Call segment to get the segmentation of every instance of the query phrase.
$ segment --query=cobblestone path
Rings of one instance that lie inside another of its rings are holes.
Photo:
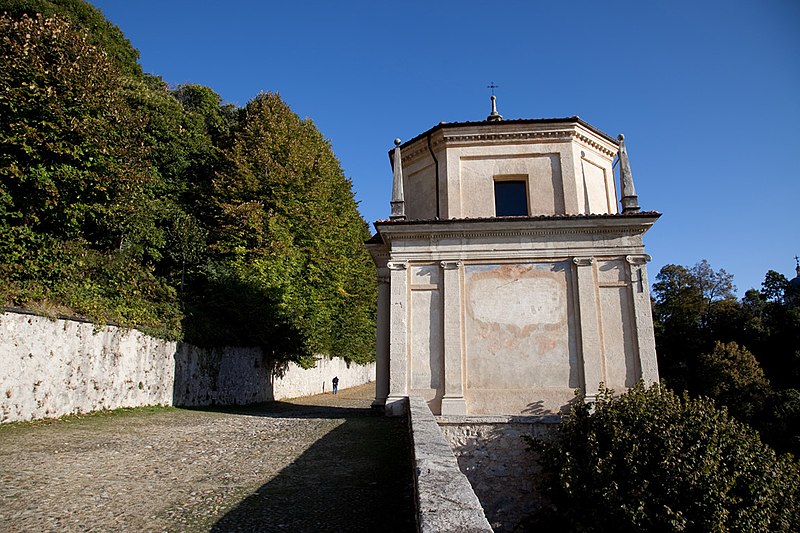
[[[174,409],[134,410],[122,413],[93,415],[75,419],[0,426],[0,532],[76,531],[190,531],[371,532],[414,531],[413,485],[405,420],[376,415],[369,410],[374,384],[306,398],[219,411]]]

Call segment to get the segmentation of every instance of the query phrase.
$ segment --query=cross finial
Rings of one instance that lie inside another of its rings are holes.
[[[499,87],[494,82],[490,82],[490,84],[486,87],[491,89],[492,93],[491,97],[492,109],[490,114],[486,120],[489,121],[500,121],[504,118],[497,112],[496,105],[496,97],[494,94],[494,90]]]

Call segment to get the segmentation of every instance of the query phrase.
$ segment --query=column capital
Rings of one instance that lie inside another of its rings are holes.
[[[639,255],[628,255],[624,258],[629,264],[634,265],[641,265],[645,264],[651,260],[651,256],[647,254],[643,254]]]
[[[441,268],[445,269],[446,270],[453,270],[457,269],[461,267],[463,263],[461,261],[457,260],[455,261],[441,261],[440,264]]]
[[[573,257],[573,263],[577,265],[578,266],[590,266],[594,263],[594,258],[590,256],[585,256],[587,257]]]
[[[407,261],[391,261],[387,263],[387,268],[390,270],[396,270],[394,271],[402,270],[406,270],[406,269],[408,265]]]

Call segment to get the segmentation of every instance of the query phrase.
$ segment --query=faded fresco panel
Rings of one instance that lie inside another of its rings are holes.
[[[579,372],[573,333],[574,329],[569,310],[572,305],[572,291],[571,270],[566,262],[481,265],[465,265],[465,309],[467,389],[529,389],[535,387],[551,387],[566,388],[579,386]]]

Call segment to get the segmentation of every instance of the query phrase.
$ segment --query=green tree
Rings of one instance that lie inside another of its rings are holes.
[[[0,0],[4,13],[0,21],[0,280],[0,293],[6,304],[49,306],[102,321],[109,320],[204,344],[260,345],[272,359],[309,362],[315,354],[339,355],[361,363],[374,359],[375,282],[373,265],[362,243],[370,236],[357,208],[352,189],[328,143],[310,120],[300,120],[276,94],[261,94],[241,110],[225,104],[210,88],[188,84],[171,90],[159,77],[142,73],[135,61],[138,54],[117,28],[106,21],[98,10],[81,0]]]
[[[172,328],[178,323],[173,291],[153,273],[153,265],[143,260],[146,250],[153,254],[159,245],[153,226],[155,173],[140,133],[147,122],[145,117],[132,111],[125,98],[125,78],[105,53],[89,43],[85,34],[75,30],[70,23],[60,18],[22,15],[18,20],[6,15],[0,16],[0,159],[0,274],[4,280],[4,300],[19,305],[38,300],[61,302],[73,311],[99,319]]]
[[[551,503],[549,516],[559,531],[797,531],[800,526],[800,470],[790,456],[777,456],[752,429],[729,416],[725,409],[718,409],[711,400],[677,395],[663,385],[654,385],[647,390],[641,383],[616,399],[610,390],[602,390],[595,404],[588,405],[579,397],[551,440],[542,439],[531,441],[543,469],[541,478]],[[543,528],[548,518],[541,517],[538,526]]]
[[[130,113],[121,91],[123,79],[102,51],[89,44],[85,37],[60,18],[26,17],[16,20],[3,16],[0,31],[4,52],[0,57],[0,121],[2,125],[0,163],[5,211],[10,217],[36,231],[71,238],[90,230],[91,226],[103,226],[104,206],[129,193],[135,194],[150,176],[148,165],[141,165],[144,155],[134,141],[143,119]]]
[[[105,52],[118,69],[124,74],[138,76],[143,73],[138,63],[139,53],[131,44],[120,29],[105,18],[102,12],[84,0],[0,0],[0,13],[6,13],[13,18],[20,18],[24,15],[34,18],[38,15],[48,18],[56,16],[63,20],[69,21],[72,28],[84,32],[89,44]]]
[[[760,291],[752,290],[747,292],[742,304],[749,314],[750,319],[747,325],[748,343],[759,359],[766,373],[773,385],[779,388],[791,388],[800,389],[800,306],[793,293],[793,289],[786,277],[779,273],[771,270],[766,275]]]
[[[769,443],[781,450],[800,453],[800,439],[793,423],[796,419],[797,405],[793,391],[800,390],[800,309],[794,297],[791,283],[780,272],[767,271],[761,290],[749,289],[740,302],[732,294],[732,278],[722,270],[716,272],[704,261],[692,268],[668,264],[659,272],[654,285],[654,322],[660,373],[669,386],[677,390],[686,390],[695,395],[707,395],[729,408],[734,416],[758,429]]]
[[[800,389],[792,388],[775,390],[767,397],[766,404],[760,419],[759,429],[771,446],[780,451],[793,453],[796,457],[800,454]]]
[[[723,334],[723,338],[715,338],[714,329],[730,329],[737,319],[731,317],[736,314],[737,307],[731,275],[722,270],[716,271],[704,260],[690,268],[672,264],[664,266],[657,275],[653,288],[653,315],[660,372],[667,383],[678,390],[697,390],[699,386],[695,378],[698,374],[698,359],[701,353],[711,351],[715,340],[731,341]]]
[[[762,369],[755,357],[750,351],[734,342],[726,343],[716,342],[712,352],[700,355],[701,380],[703,384],[703,390],[722,406],[726,406],[734,416],[740,420],[749,422],[761,413],[771,389]]]
[[[210,229],[209,245],[215,259],[214,268],[208,270],[206,292],[194,301],[194,316],[223,316],[225,324],[238,324],[236,330],[229,328],[226,333],[242,342],[257,343],[272,351],[275,357],[307,361],[313,354],[325,353],[362,361],[373,359],[375,281],[363,243],[368,236],[366,225],[358,213],[349,182],[344,176],[330,146],[310,120],[302,120],[275,94],[260,94],[239,112],[225,160],[211,182],[208,210],[214,223]],[[225,301],[208,295],[221,296],[217,289],[230,284],[260,294],[261,312],[255,313],[244,307],[221,307]],[[267,318],[275,326],[266,337],[254,339],[254,321]],[[215,329],[208,324],[203,331]]]

